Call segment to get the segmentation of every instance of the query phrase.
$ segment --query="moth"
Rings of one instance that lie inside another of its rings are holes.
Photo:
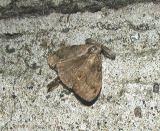
[[[57,72],[57,76],[48,86],[48,92],[49,92],[56,88],[60,84],[61,84],[72,90],[76,96],[87,102],[91,102],[95,100],[100,93],[102,86],[102,58],[101,53],[106,57],[114,61],[116,54],[110,50],[110,49],[94,40],[90,38],[89,38],[85,40],[85,44],[81,45],[64,46],[60,47],[61,48],[56,51],[48,54],[48,58],[47,59],[49,67]]]

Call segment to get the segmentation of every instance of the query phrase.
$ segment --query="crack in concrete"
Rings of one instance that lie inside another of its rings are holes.
[[[53,1],[49,0],[39,0],[36,5],[31,2],[30,5],[25,5],[27,6],[21,5],[22,6],[17,6],[18,1],[16,0],[11,0],[11,1],[8,5],[4,7],[0,7],[0,11],[1,15],[0,14],[0,19],[5,19],[15,17],[35,16],[49,15],[50,13],[57,12],[55,13],[70,14],[80,12],[86,12],[84,11],[95,12],[100,11],[103,7],[108,8],[117,9],[121,8],[130,4],[136,3],[149,2],[159,3],[159,1],[151,0],[111,0],[108,1],[104,0],[95,0],[87,2],[87,1],[82,0],[82,1],[69,0],[67,1],[65,0],[61,1],[57,6]]]

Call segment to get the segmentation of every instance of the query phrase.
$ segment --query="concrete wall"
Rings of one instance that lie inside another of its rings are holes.
[[[40,0],[29,1],[31,0],[21,1],[1,0],[0,27],[0,128],[2,131],[9,130],[86,130],[91,130],[128,131],[126,130],[141,131],[160,130],[160,93],[159,89],[160,79],[160,4],[151,2],[147,3],[135,3],[116,9],[105,7],[96,12],[88,11],[67,14],[59,13],[49,9],[46,14],[45,10],[48,5],[43,4],[44,0],[37,4]],[[112,49],[116,54],[116,61],[111,61],[103,56],[103,84],[100,96],[96,102],[91,106],[85,106],[69,91],[61,86],[50,93],[46,93],[46,85],[57,76],[55,72],[48,67],[46,57],[49,50],[55,50],[59,48],[61,42],[65,41],[67,45],[84,44],[85,39],[90,37],[93,38]],[[56,5],[59,6],[58,0]]]

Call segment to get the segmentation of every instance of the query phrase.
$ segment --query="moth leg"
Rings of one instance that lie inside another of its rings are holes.
[[[60,81],[59,77],[57,77],[47,85],[47,93],[52,91],[58,87],[61,81]]]
[[[102,54],[106,57],[112,60],[115,60],[116,56],[116,54],[112,51],[110,51],[112,50],[107,47],[103,45],[101,46],[102,50]]]
[[[49,53],[48,55],[47,62],[48,64],[51,69],[55,69],[55,67],[57,63],[58,61],[59,63],[59,58],[57,56],[55,52],[53,53]]]

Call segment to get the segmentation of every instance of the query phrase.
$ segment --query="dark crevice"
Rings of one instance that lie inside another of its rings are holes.
[[[10,39],[14,39],[22,36],[24,34],[20,33],[3,33],[5,34],[0,34],[0,38]]]
[[[48,15],[53,12],[65,14],[70,14],[80,12],[86,12],[84,11],[95,12],[100,11],[103,7],[115,9],[118,9],[128,5],[131,4],[143,2],[148,2],[159,3],[159,1],[157,0],[106,0],[93,0],[88,2],[83,0],[79,1],[75,0],[64,0],[60,3],[57,5],[55,5],[52,1],[48,0],[39,0],[39,2],[29,6],[17,6],[17,4],[18,0],[13,0],[5,7],[0,7],[0,19],[4,19],[9,18],[16,17],[35,16]]]
[[[47,15],[51,13],[52,11],[53,13],[54,6],[53,4],[48,2],[41,5],[29,6],[25,6],[17,7],[16,3],[14,2],[16,1],[12,2],[8,5],[7,6],[2,8],[1,6],[0,11],[1,13],[0,18],[1,19],[16,17],[31,16]]]

